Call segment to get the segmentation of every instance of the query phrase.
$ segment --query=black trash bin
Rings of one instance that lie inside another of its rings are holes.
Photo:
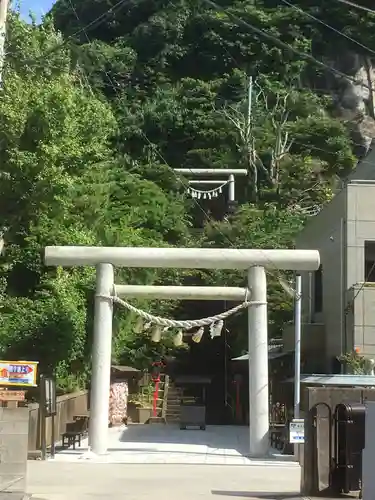
[[[338,404],[335,409],[334,418],[335,433],[334,446],[333,469],[331,473],[332,489],[337,492],[346,494],[350,492],[359,491],[362,489],[362,453],[365,443],[365,405],[358,403]]]

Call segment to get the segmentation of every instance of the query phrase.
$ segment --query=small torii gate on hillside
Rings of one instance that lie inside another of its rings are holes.
[[[50,266],[96,266],[96,286],[94,328],[92,356],[91,410],[89,434],[89,444],[93,454],[102,455],[107,453],[108,431],[108,413],[110,382],[113,312],[113,297],[117,294],[131,296],[168,299],[217,300],[243,300],[247,294],[247,289],[231,287],[170,287],[118,285],[115,288],[113,266],[147,268],[214,269],[240,269],[248,271],[248,287],[251,293],[248,310],[249,370],[249,384],[250,456],[263,457],[268,454],[269,446],[268,436],[269,423],[267,297],[266,268],[285,270],[306,271],[314,271],[319,268],[320,259],[318,250],[283,250],[236,249],[180,248],[116,247],[50,246],[45,248],[45,265]]]

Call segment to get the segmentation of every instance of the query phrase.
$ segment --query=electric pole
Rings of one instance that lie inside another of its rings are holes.
[[[3,70],[5,59],[5,49],[6,27],[7,16],[8,10],[9,0],[0,0],[0,90],[3,86]]]

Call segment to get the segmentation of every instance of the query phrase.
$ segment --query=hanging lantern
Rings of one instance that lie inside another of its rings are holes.
[[[193,333],[192,337],[192,341],[196,343],[199,343],[201,340],[203,336],[204,332],[204,328],[202,325],[197,331]]]
[[[173,342],[175,347],[180,347],[183,343],[183,335],[182,330],[179,330],[177,334],[174,337]]]
[[[156,343],[159,343],[161,340],[161,327],[158,325],[156,325],[153,329],[151,336],[151,340]]]
[[[136,323],[134,327],[134,332],[138,334],[139,334],[144,330],[143,319],[142,317],[138,317]]]

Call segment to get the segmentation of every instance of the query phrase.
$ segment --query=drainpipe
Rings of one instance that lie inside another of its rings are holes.
[[[340,272],[341,302],[340,306],[341,310],[341,340],[340,345],[341,355],[345,354],[348,350],[347,327],[346,301],[347,283],[347,240],[345,220],[344,218],[341,218],[340,225],[340,237],[341,241],[340,252],[341,268]]]

